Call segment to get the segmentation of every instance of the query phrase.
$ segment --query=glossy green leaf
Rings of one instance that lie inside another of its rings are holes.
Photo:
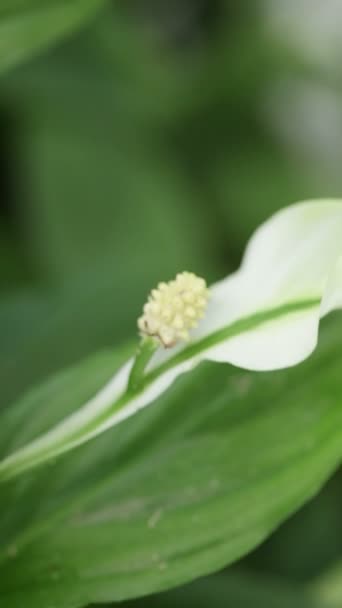
[[[0,8],[0,73],[12,67],[45,48],[63,36],[70,33],[93,15],[105,0],[29,0],[25,2],[18,0],[13,2],[4,2]]]
[[[340,462],[342,453],[341,353],[340,345],[341,318],[337,316],[324,324],[319,349],[311,359],[294,369],[270,374],[248,373],[226,365],[204,364],[181,380],[150,408],[45,468],[0,487],[0,534],[2,539],[0,581],[0,597],[8,608],[15,608],[23,603],[30,608],[72,608],[94,601],[117,601],[173,587],[232,563],[260,543],[288,516],[314,495]],[[128,353],[109,353],[97,356],[51,380],[2,414],[0,429],[1,456],[24,444],[77,407],[109,377]]]

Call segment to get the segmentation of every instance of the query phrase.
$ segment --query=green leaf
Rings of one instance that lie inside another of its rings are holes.
[[[2,539],[0,579],[0,597],[8,608],[24,605],[30,608],[73,608],[94,601],[117,601],[173,587],[232,563],[258,545],[286,518],[314,495],[340,462],[342,449],[341,353],[340,346],[341,319],[337,316],[325,323],[318,350],[312,358],[296,368],[271,374],[249,373],[224,365],[206,363],[181,379],[151,407],[48,466],[0,487],[0,535]],[[0,428],[0,443],[2,455],[26,443],[76,408],[112,374],[127,354],[123,352],[99,355],[49,381],[2,414]]]
[[[29,0],[25,2],[19,0],[12,2],[5,2],[0,9],[0,74],[40,51],[63,36],[70,33],[93,15],[104,2],[103,0]]]

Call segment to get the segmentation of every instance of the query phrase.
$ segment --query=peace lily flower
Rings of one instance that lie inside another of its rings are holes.
[[[293,366],[307,358],[316,347],[320,319],[334,309],[342,308],[342,201],[330,199],[298,203],[280,211],[258,228],[248,243],[241,266],[237,272],[207,289],[205,281],[191,273],[181,273],[170,283],[162,283],[151,293],[138,324],[142,338],[136,357],[128,361],[114,376],[105,387],[80,409],[42,436],[11,455],[0,464],[0,479],[7,479],[88,441],[151,403],[172,384],[177,377],[193,368],[203,360],[226,362],[249,370],[266,371]]]
[[[152,290],[148,300],[144,307],[144,313],[137,322],[142,336],[155,336],[164,347],[171,347],[176,345],[178,341],[187,341],[190,337],[190,330],[197,327],[199,320],[203,318],[207,303],[209,292],[204,279],[197,277],[194,273],[184,272],[177,275],[175,280],[165,283],[160,283],[157,289]]]

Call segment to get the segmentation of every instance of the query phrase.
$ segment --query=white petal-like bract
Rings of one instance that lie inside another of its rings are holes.
[[[252,370],[266,371],[295,365],[309,356],[316,347],[320,317],[332,310],[342,306],[342,202],[337,200],[304,201],[281,210],[259,227],[249,241],[240,269],[229,277],[211,287],[211,296],[205,319],[193,333],[193,340],[200,340],[214,331],[227,327],[240,320],[265,311],[280,309],[280,314],[269,320],[222,340],[212,347],[201,352],[202,358],[229,363]],[[159,361],[170,357],[171,353],[163,354],[158,353],[153,364],[158,365]],[[286,312],[286,305],[290,305],[290,311]]]

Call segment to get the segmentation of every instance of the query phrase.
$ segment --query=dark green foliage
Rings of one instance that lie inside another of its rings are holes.
[[[314,150],[309,126],[323,123],[315,105],[303,111],[297,139],[288,135],[296,114],[288,100],[295,97],[295,82],[309,83],[311,92],[327,85],[340,104],[338,67],[320,64],[271,30],[258,2],[103,2],[99,0],[2,0],[0,8],[0,408],[0,451],[1,457],[41,433],[84,402],[109,377],[131,349],[121,346],[134,338],[136,320],[149,289],[161,279],[170,279],[178,270],[194,270],[212,282],[237,268],[247,238],[260,222],[277,209],[298,199],[341,194],[339,130],[323,107],[332,138]],[[341,461],[341,317],[337,314],[323,325],[319,350],[312,359],[295,369],[272,374],[250,374],[226,366],[206,364],[180,381],[155,404],[123,424],[49,466],[0,488],[0,604],[6,608],[74,608],[101,601],[112,602],[162,591],[225,567],[257,547],[254,552],[227,571],[183,588],[128,602],[127,607],[220,606],[231,608],[338,608],[341,604],[339,573],[315,582],[342,557],[340,477],[338,473],[320,494],[278,530],[274,530],[320,490]],[[273,104],[280,83],[285,96],[281,108]]]

